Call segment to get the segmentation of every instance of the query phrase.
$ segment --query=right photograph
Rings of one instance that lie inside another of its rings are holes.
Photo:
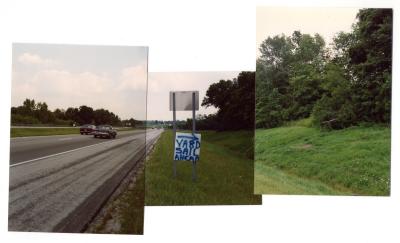
[[[257,7],[257,29],[256,34],[257,54],[255,105],[255,139],[254,194],[325,195],[390,196],[391,139],[392,35],[393,9],[351,8],[293,8]]]

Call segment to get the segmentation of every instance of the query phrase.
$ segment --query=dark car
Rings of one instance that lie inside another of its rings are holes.
[[[81,135],[86,134],[92,134],[96,127],[96,126],[90,124],[86,124],[80,127],[80,133]]]
[[[111,138],[115,138],[117,134],[117,131],[110,125],[100,125],[96,127],[96,128],[93,132],[93,134],[94,138],[101,137]]]

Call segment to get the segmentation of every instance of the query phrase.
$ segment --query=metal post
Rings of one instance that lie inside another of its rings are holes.
[[[195,128],[195,107],[196,109],[195,102],[195,92],[193,92],[192,95],[192,130],[194,135],[196,129]]]
[[[172,151],[175,151],[175,145],[176,129],[176,104],[175,93],[174,91],[172,95],[173,101],[172,103],[173,107],[173,146],[174,150]],[[175,178],[177,174],[176,169],[176,161],[174,158],[173,163],[173,174]]]
[[[195,107],[196,109],[195,102],[195,92],[193,92],[192,95],[192,133],[194,137],[195,135]],[[196,181],[197,177],[196,172],[196,161],[193,161],[192,164],[192,180],[195,181]]]

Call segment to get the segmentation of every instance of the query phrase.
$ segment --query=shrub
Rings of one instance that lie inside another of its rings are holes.
[[[11,114],[11,124],[14,125],[27,125],[40,124],[40,122],[37,118],[30,116],[25,116],[17,114]]]

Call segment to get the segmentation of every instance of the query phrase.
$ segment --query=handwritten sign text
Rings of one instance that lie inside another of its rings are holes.
[[[200,150],[201,138],[201,134],[183,133],[177,132],[175,137],[175,141],[174,160],[185,160],[195,162],[199,160]]]

